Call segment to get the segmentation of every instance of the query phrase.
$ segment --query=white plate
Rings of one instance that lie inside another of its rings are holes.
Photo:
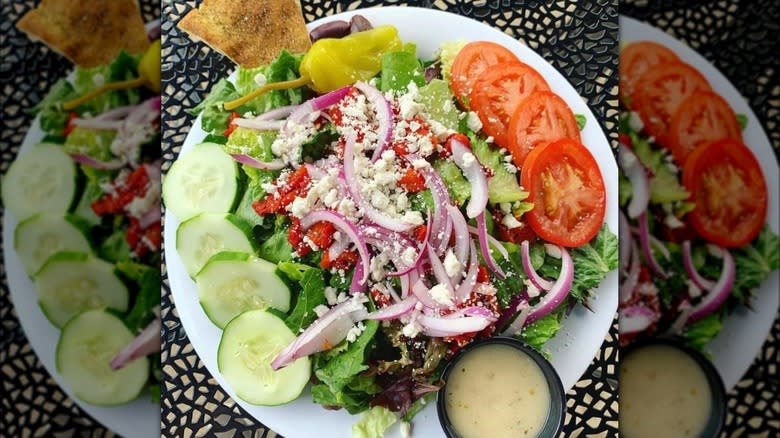
[[[778,181],[778,161],[759,120],[744,99],[727,78],[704,58],[688,46],[660,30],[633,19],[620,16],[620,34],[621,44],[637,40],[651,40],[666,46],[678,55],[681,59],[695,67],[707,78],[713,90],[717,91],[732,107],[737,114],[745,114],[749,121],[743,135],[744,142],[752,150],[761,166],[769,190],[767,223],[774,232],[778,233],[779,224]],[[733,388],[751,364],[764,342],[775,318],[778,307],[778,291],[780,287],[779,273],[776,269],[762,284],[752,301],[753,311],[740,307],[724,321],[723,331],[705,348],[712,352],[713,362],[722,377],[727,390]]]
[[[359,12],[376,25],[391,24],[397,27],[403,40],[416,43],[421,58],[431,58],[442,42],[459,40],[492,40],[512,50],[519,58],[539,71],[551,86],[571,107],[574,113],[584,114],[588,121],[582,133],[583,142],[589,147],[599,164],[607,189],[607,206],[606,221],[613,232],[617,231],[617,168],[611,150],[597,120],[579,95],[566,79],[540,56],[500,31],[473,20],[453,14],[426,9],[387,7],[361,10],[336,15],[311,23],[310,27],[329,21],[346,18]],[[175,249],[176,230],[180,221],[169,213],[165,219],[165,254],[171,289],[182,323],[196,351],[214,377],[230,396],[255,418],[287,438],[330,437],[350,437],[350,427],[358,419],[343,411],[328,411],[312,402],[308,390],[296,401],[280,407],[266,407],[254,406],[237,398],[218,370],[216,356],[221,330],[211,323],[200,307],[194,282],[189,278]],[[552,354],[552,362],[561,377],[564,386],[567,390],[575,384],[597,353],[612,323],[617,306],[617,274],[615,270],[606,277],[592,302],[593,313],[578,306],[565,321],[563,329],[546,346]],[[414,418],[414,436],[427,438],[443,436],[432,403]],[[182,147],[183,154],[207,135],[200,128],[200,119],[197,119]],[[398,425],[387,436],[399,436]]]
[[[149,438],[159,436],[160,413],[159,404],[153,403],[145,392],[137,399],[130,403],[113,407],[103,407],[91,405],[78,399],[63,377],[57,372],[55,362],[55,353],[60,331],[48,321],[38,304],[34,285],[26,273],[20,260],[13,247],[15,230],[18,222],[6,209],[3,224],[3,247],[6,272],[11,298],[23,329],[36,354],[49,373],[68,396],[73,400],[86,412],[104,426],[127,438]],[[20,150],[20,155],[40,142],[45,137],[45,133],[40,127],[37,116],[25,138]]]

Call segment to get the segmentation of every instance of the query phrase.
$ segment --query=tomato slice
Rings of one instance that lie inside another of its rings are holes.
[[[697,91],[710,91],[710,85],[700,72],[690,65],[681,62],[659,63],[640,77],[636,85],[636,89],[632,99],[632,105],[639,113],[644,124],[644,128],[650,135],[655,137],[657,142],[662,145],[668,145],[667,135],[672,116],[680,106],[681,102]]]
[[[657,64],[678,60],[676,54],[666,47],[657,43],[650,41],[635,41],[625,46],[621,51],[619,57],[619,92],[621,100],[629,107],[631,107],[631,102],[637,81],[651,67]]]
[[[691,193],[690,200],[696,204],[695,209],[688,214],[689,221],[700,236],[709,241],[725,247],[732,248],[744,246],[754,239],[760,232],[766,219],[768,204],[767,186],[759,164],[752,152],[740,140],[726,139],[701,145],[688,156],[683,169],[682,176],[683,184]]]
[[[671,121],[668,138],[668,146],[678,164],[682,166],[689,154],[699,146],[712,141],[729,138],[738,140],[742,139],[739,123],[730,105],[719,94],[709,91],[701,91],[693,94],[683,101],[673,116]]]
[[[520,62],[516,56],[510,51],[501,45],[492,42],[484,41],[476,41],[468,44],[463,47],[456,57],[453,63],[450,81],[450,85],[456,96],[460,102],[465,108],[464,96],[470,96],[473,84],[477,77],[490,66],[507,62]]]
[[[508,136],[509,136],[509,150],[516,166],[521,167],[528,154],[535,148],[565,138],[580,141],[579,129],[573,113],[566,103],[555,93],[548,91],[539,91],[533,93],[521,102],[510,121]]]
[[[579,141],[564,139],[534,149],[529,154],[521,173],[521,184],[530,193],[527,201],[534,204],[534,208],[525,214],[528,223],[536,234],[546,241],[569,247],[581,246],[590,241],[599,231],[604,219],[606,204],[606,194],[603,179],[597,163],[589,151]]]
[[[511,117],[521,101],[536,91],[549,91],[549,86],[542,76],[534,68],[519,62],[511,62],[496,65],[485,71],[477,77],[470,95],[471,109],[477,112],[483,125],[483,130],[489,135],[493,137],[496,144],[506,147],[508,143],[508,129]]]

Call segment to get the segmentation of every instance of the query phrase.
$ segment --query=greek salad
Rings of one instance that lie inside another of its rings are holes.
[[[743,143],[742,132],[748,121],[744,115],[737,114],[696,68],[686,63],[667,47],[650,41],[637,41],[624,46],[620,56],[620,89],[622,110],[620,122],[620,164],[621,244],[620,328],[622,345],[647,337],[665,334],[680,334],[691,345],[701,350],[721,331],[723,319],[739,305],[750,307],[752,294],[780,263],[780,240],[767,224],[768,190],[760,165],[749,147]]]
[[[476,339],[500,335],[518,337],[541,351],[575,305],[587,306],[591,292],[618,263],[617,239],[604,224],[605,190],[599,167],[579,136],[584,117],[577,117],[536,71],[499,44],[483,41],[445,43],[434,60],[420,60],[413,43],[401,41],[395,27],[364,24],[356,29],[338,27],[340,35],[316,40],[306,54],[281,53],[271,64],[257,68],[238,68],[234,80],[222,79],[192,112],[199,115],[206,141],[178,157],[164,178],[163,198],[167,211],[180,220],[175,249],[196,285],[203,312],[223,331],[217,355],[219,370],[239,398],[256,405],[280,405],[297,399],[310,382],[312,400],[326,408],[366,414],[352,427],[355,436],[375,436],[400,418],[405,426],[441,386],[440,373],[445,363],[460,349]],[[314,29],[312,36],[328,36],[327,29]]]
[[[45,134],[41,143],[21,152],[2,180],[2,197],[5,208],[18,222],[13,243],[15,251],[33,282],[41,310],[51,323],[61,330],[56,352],[56,369],[80,400],[93,405],[107,406],[128,403],[147,391],[152,401],[158,402],[160,391],[160,355],[149,355],[160,351],[160,328],[159,309],[161,238],[160,205],[160,141],[159,126],[160,104],[160,41],[155,40],[144,54],[134,55],[121,51],[111,64],[90,68],[77,67],[70,77],[59,80],[32,111]]]

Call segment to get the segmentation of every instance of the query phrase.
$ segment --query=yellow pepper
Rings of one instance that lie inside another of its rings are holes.
[[[307,85],[318,93],[326,93],[354,83],[360,80],[367,80],[379,74],[382,56],[389,52],[402,50],[402,43],[394,26],[380,26],[369,30],[355,33],[339,39],[327,38],[316,41],[310,48],[301,61],[300,70],[301,77],[295,80],[268,84],[255,90],[251,93],[236,100],[224,104],[224,110],[232,110],[268,91],[293,88]]]
[[[139,77],[137,78],[118,82],[113,82],[105,84],[77,98],[63,104],[64,110],[71,110],[79,106],[93,98],[108,91],[133,88],[141,86],[146,86],[151,90],[158,94],[161,90],[161,44],[159,39],[154,41],[144,53],[139,61],[138,70]]]

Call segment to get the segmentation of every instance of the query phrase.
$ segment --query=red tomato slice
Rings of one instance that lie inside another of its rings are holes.
[[[701,91],[691,95],[682,102],[672,118],[668,138],[668,146],[678,164],[682,166],[689,154],[699,146],[712,141],[729,138],[738,140],[742,139],[739,123],[730,105],[719,95],[713,92]]]
[[[492,42],[482,41],[476,41],[470,43],[463,47],[454,60],[451,73],[450,83],[451,87],[461,104],[465,106],[463,98],[471,94],[472,87],[476,78],[490,66],[507,62],[520,62],[516,56],[510,51],[501,45]]]
[[[637,81],[649,68],[657,64],[678,60],[676,54],[666,47],[657,43],[650,41],[636,41],[629,44],[622,49],[619,56],[619,91],[620,97],[627,106],[631,107],[631,102]]]
[[[641,76],[636,85],[636,90],[632,98],[632,107],[639,113],[644,124],[644,129],[651,135],[655,137],[657,142],[662,145],[668,145],[667,134],[672,117],[683,101],[697,91],[709,91],[710,87],[707,81],[698,70],[687,64],[681,62],[660,63]]]
[[[508,135],[509,139],[509,150],[516,166],[522,167],[525,159],[533,149],[558,140],[566,138],[580,141],[579,129],[573,113],[566,103],[555,93],[548,91],[539,91],[533,93],[521,102],[510,120]]]
[[[759,164],[752,152],[740,141],[732,139],[724,139],[700,146],[689,155],[683,168],[682,177],[683,184],[691,193],[690,200],[696,204],[695,209],[688,214],[689,221],[700,236],[709,241],[728,248],[742,247],[752,241],[760,232],[766,220],[768,201],[767,187]]]
[[[488,135],[493,136],[496,144],[506,147],[508,143],[508,129],[511,117],[521,101],[536,91],[549,91],[549,86],[542,76],[533,68],[520,62],[511,62],[493,66],[477,77],[470,95],[470,105],[472,110],[477,112],[483,125],[483,129]]]
[[[521,184],[530,193],[527,201],[534,204],[534,208],[524,216],[535,233],[544,240],[568,247],[577,247],[589,242],[599,231],[605,217],[606,195],[603,179],[597,163],[592,155],[579,141],[565,139],[535,148],[528,156],[521,173]]]

